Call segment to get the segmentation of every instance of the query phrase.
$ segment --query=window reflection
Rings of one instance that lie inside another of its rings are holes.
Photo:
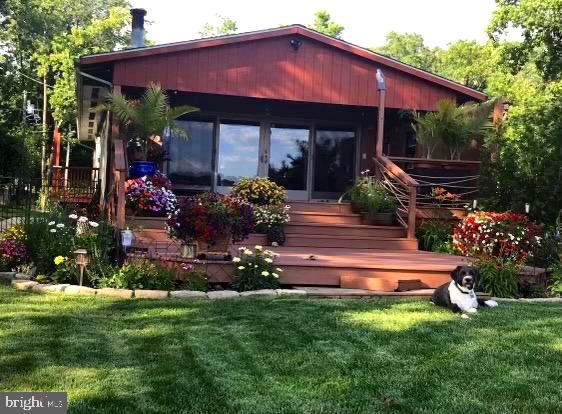
[[[316,130],[315,147],[314,190],[317,194],[313,195],[319,198],[338,197],[346,191],[353,184],[354,170],[355,148],[355,132],[348,130],[337,130],[320,129]]]
[[[168,142],[169,163],[168,164],[168,174],[173,184],[178,185],[186,185],[211,186],[213,171],[212,165],[213,131],[213,122],[205,121],[176,121],[177,126],[182,128],[186,131],[187,139],[180,137],[172,137]]]
[[[283,186],[289,190],[306,190],[306,185],[308,154],[308,148],[309,130],[305,128],[291,127],[277,127],[275,126],[271,128],[270,141],[270,156],[268,174],[271,180]]]
[[[241,178],[246,177],[254,177],[258,174],[260,124],[244,123],[226,122],[220,124],[218,174],[217,186],[231,186]]]

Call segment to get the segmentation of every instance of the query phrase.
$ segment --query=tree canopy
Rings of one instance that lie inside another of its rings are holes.
[[[344,26],[335,22],[331,20],[331,16],[329,12],[325,10],[318,10],[315,14],[315,19],[312,25],[308,26],[312,29],[332,37],[336,38],[340,38],[344,30]]]
[[[214,24],[209,22],[205,23],[199,33],[199,35],[203,38],[219,36],[227,35],[235,33],[238,31],[237,22],[231,18],[218,14],[216,15],[218,23]]]

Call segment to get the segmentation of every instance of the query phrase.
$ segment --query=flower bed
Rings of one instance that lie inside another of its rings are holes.
[[[493,257],[513,260],[520,263],[531,254],[536,245],[540,242],[537,226],[528,220],[526,216],[517,213],[509,212],[500,213],[480,211],[468,214],[455,228],[453,235],[453,245],[454,251],[466,256],[485,258]]]
[[[158,172],[152,176],[145,176],[141,178],[127,180],[125,184],[127,207],[136,215],[159,217],[165,217],[174,213],[176,209],[177,201],[175,196],[171,190],[171,181],[163,174]]]

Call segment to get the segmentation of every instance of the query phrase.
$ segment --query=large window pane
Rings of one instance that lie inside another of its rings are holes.
[[[355,144],[355,132],[348,130],[319,129],[316,131],[315,146],[314,189],[313,197],[318,198],[336,198],[340,196],[352,185],[354,176]]]
[[[289,190],[306,190],[309,130],[306,128],[273,126],[271,130],[270,156],[268,174],[271,180],[283,186]]]
[[[174,185],[184,185],[211,186],[213,172],[212,165],[213,143],[213,122],[205,121],[191,121],[177,121],[176,124],[185,130],[187,135],[187,139],[180,137],[171,137],[168,144],[169,159],[168,168],[168,174]]]
[[[260,124],[231,122],[220,123],[219,148],[218,175],[217,186],[231,186],[241,178],[246,177],[254,177],[258,174],[259,152]]]

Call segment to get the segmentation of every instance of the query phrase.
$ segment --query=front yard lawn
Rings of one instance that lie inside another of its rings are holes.
[[[215,301],[177,300],[156,301],[46,295],[0,288],[0,391],[69,391],[70,413],[371,413],[384,412],[465,413],[562,412],[562,309],[559,305],[535,304],[501,304],[499,308],[485,310],[468,320],[463,320],[426,302],[399,302],[281,298],[243,299]]]

